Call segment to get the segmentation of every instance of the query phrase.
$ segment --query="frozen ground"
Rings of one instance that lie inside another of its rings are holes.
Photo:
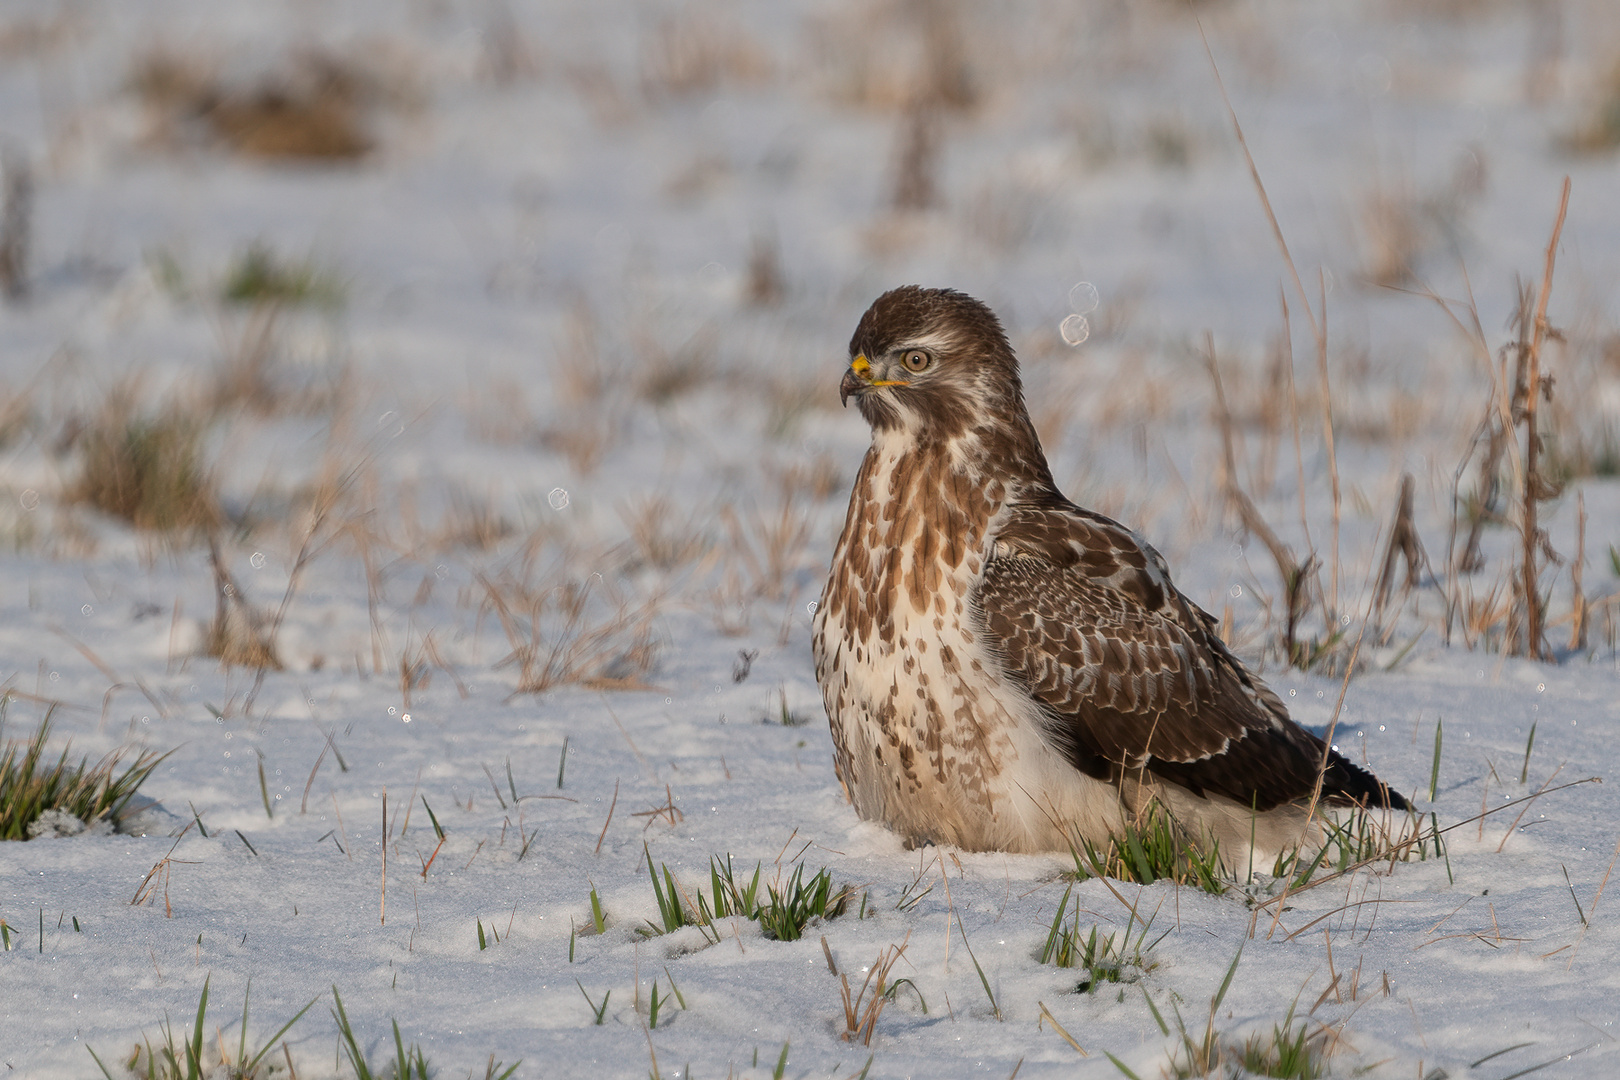
[[[173,750],[142,791],[156,801],[131,833],[0,844],[0,1059],[12,1076],[99,1076],[87,1045],[113,1068],[165,1021],[187,1026],[210,979],[209,1042],[233,1046],[250,977],[252,1043],[322,995],[286,1038],[299,1077],[349,1075],[328,1010],[334,984],[373,1063],[391,1057],[393,1019],[445,1078],[523,1059],[518,1076],[754,1076],[811,1077],[878,1077],[1122,1075],[1105,1051],[1145,1079],[1175,1067],[1150,1005],[1198,1033],[1241,945],[1215,1028],[1236,1042],[1308,1013],[1336,1076],[1600,1076],[1615,1067],[1620,929],[1603,889],[1620,831],[1612,784],[1580,784],[1452,830],[1448,859],[1375,866],[1293,896],[1281,916],[1183,887],[1075,885],[1085,919],[1118,930],[1133,903],[1162,934],[1139,981],[1079,995],[1076,972],[1037,962],[1071,860],[907,850],[842,802],[809,658],[808,621],[867,431],[835,402],[848,332],[876,293],[903,282],[958,286],[997,307],[1024,358],[1033,411],[1069,494],[1140,527],[1308,725],[1329,724],[1342,679],[1281,666],[1277,569],[1225,508],[1203,337],[1212,333],[1235,421],[1238,479],[1286,543],[1318,552],[1355,633],[1403,471],[1417,479],[1416,525],[1434,568],[1347,685],[1336,741],[1448,826],[1537,790],[1608,774],[1617,713],[1615,421],[1620,412],[1620,156],[1564,149],[1619,101],[1620,17],[1602,0],[1204,4],[1196,8],[1314,306],[1325,292],[1341,513],[1338,557],[1315,350],[1188,12],[1179,4],[226,4],[8,3],[0,13],[0,135],[34,180],[29,295],[0,311],[0,674],[11,691],[4,734],[24,737],[52,706],[56,748]],[[1558,664],[1503,656],[1514,530],[1487,528],[1477,573],[1447,570],[1454,474],[1491,396],[1491,370],[1421,288],[1476,301],[1489,352],[1508,342],[1516,274],[1537,283],[1563,175],[1574,185],[1555,279],[1549,443],[1570,483],[1543,511],[1562,564],[1544,570]],[[92,433],[118,399],[197,423],[229,522],[219,533],[236,625],[273,618],[278,671],[225,666],[205,653],[218,595],[206,545],[135,530],[76,501]],[[187,94],[206,84],[247,95],[318,53],[350,79],[370,150],[357,160],[315,165],[235,153]],[[865,903],[792,942],[765,940],[752,923],[640,936],[656,912],[646,853],[691,888],[728,852],[738,868],[827,867]],[[270,310],[220,298],[252,244],[319,279],[313,300]],[[846,1041],[836,966],[858,978],[889,946],[906,946],[870,1047]],[[1301,452],[1284,408],[1279,290],[1288,289]],[[1080,281],[1100,297],[1079,348],[1058,334]],[[930,102],[931,143],[905,168],[917,100]],[[1585,644],[1571,643],[1576,550],[1589,614]],[[933,198],[896,210],[895,189],[922,178]],[[647,1027],[652,983],[683,996]],[[1435,801],[1427,800],[1438,720],[1445,724]],[[585,936],[595,887],[608,928]]]

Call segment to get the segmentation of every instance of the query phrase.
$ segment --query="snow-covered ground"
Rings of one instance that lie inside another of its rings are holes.
[[[208,1045],[234,1050],[250,978],[250,1045],[320,997],[285,1039],[299,1077],[349,1075],[329,1009],[334,985],[372,1064],[392,1060],[393,1020],[445,1078],[523,1059],[518,1076],[831,1076],[1048,1076],[1171,1071],[1176,1010],[1196,1037],[1241,947],[1213,1028],[1236,1043],[1307,1015],[1335,1076],[1601,1076],[1616,1067],[1620,924],[1603,889],[1620,835],[1620,807],[1607,780],[1617,695],[1620,153],[1569,150],[1619,106],[1620,12],[1607,0],[1506,0],[928,3],[18,3],[0,10],[0,148],[32,177],[27,294],[0,311],[0,662],[7,738],[25,738],[52,708],[53,749],[168,751],[128,832],[0,844],[0,1057],[9,1076],[100,1076],[168,1022],[188,1030],[208,979]],[[1069,495],[1139,527],[1308,726],[1333,721],[1343,666],[1300,672],[1278,661],[1283,588],[1267,551],[1227,509],[1205,334],[1213,343],[1234,422],[1237,481],[1294,551],[1316,550],[1350,639],[1361,630],[1402,473],[1410,473],[1433,579],[1370,629],[1337,717],[1336,742],[1452,829],[1447,858],[1370,866],[1255,911],[1245,892],[1081,882],[1070,897],[1105,933],[1152,914],[1147,972],[1076,994],[1077,972],[1038,962],[1072,859],[906,849],[843,802],[809,656],[808,624],[867,430],[835,397],[849,331],[873,296],[906,282],[960,287],[997,308],[1023,357],[1034,416]],[[1488,354],[1510,342],[1517,276],[1538,287],[1564,175],[1573,181],[1551,300],[1549,448],[1568,486],[1541,509],[1560,562],[1543,570],[1556,664],[1503,656],[1517,532],[1489,526],[1472,575],[1447,570],[1453,495],[1479,489],[1469,442],[1491,402],[1491,365],[1424,290],[1475,305]],[[117,404],[198,425],[228,522],[218,531],[233,645],[265,636],[281,670],[227,667],[206,654],[220,591],[206,544],[135,530],[78,500],[90,448]],[[741,918],[658,936],[648,856],[691,890],[716,856],[771,882],[801,863],[855,889],[851,910],[783,943]],[[361,126],[364,156],[317,164],[237,152],[222,117],[281,78],[295,96],[324,73]],[[307,299],[270,311],[221,298],[254,246],[306,277]],[[903,944],[870,1046],[845,1040],[841,986]],[[1284,263],[1210,67],[1199,19],[1312,307]],[[1335,456],[1323,437],[1313,320],[1325,301]],[[1301,444],[1291,421],[1280,295],[1287,299]],[[1571,640],[1577,552],[1588,632]],[[1059,327],[1077,313],[1090,335],[1071,347]],[[1428,800],[1437,722],[1444,722],[1435,800]]]

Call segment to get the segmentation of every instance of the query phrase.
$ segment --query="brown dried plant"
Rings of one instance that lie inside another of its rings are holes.
[[[799,508],[792,489],[783,489],[777,509],[771,513],[752,508],[741,515],[730,505],[723,506],[719,514],[729,540],[727,562],[741,566],[746,574],[748,591],[754,596],[772,600],[786,599],[793,591],[792,580],[802,561],[809,540],[811,525],[809,514]]]
[[[669,497],[649,493],[629,501],[619,509],[619,515],[630,532],[630,567],[647,566],[666,572],[700,561],[713,545],[702,523],[711,516],[701,508],[695,508],[683,517]]]
[[[889,980],[891,970],[904,954],[909,942],[909,931],[906,939],[898,945],[890,945],[880,952],[868,969],[859,991],[852,991],[846,972],[838,972],[845,1028],[840,1037],[847,1042],[859,1038],[863,1045],[870,1046],[877,1022],[885,1006],[892,998],[897,985]],[[827,962],[832,963],[830,951]]]
[[[251,603],[226,565],[217,535],[209,534],[210,564],[214,575],[216,598],[216,612],[204,643],[204,655],[217,657],[225,667],[245,667],[260,670],[282,670],[282,665],[275,652],[274,629],[279,625]]]
[[[618,689],[646,688],[644,677],[652,670],[658,650],[653,624],[660,604],[656,596],[636,603],[615,595],[599,573],[575,580],[556,575],[535,580],[532,563],[524,559],[515,569],[493,576],[478,572],[475,576],[486,597],[480,609],[494,612],[512,650],[494,666],[517,668],[516,694],[540,693],[565,684]]]
[[[85,504],[100,512],[120,518],[136,528],[171,534],[183,534],[214,528],[223,521],[210,468],[205,461],[206,419],[176,403],[145,413],[137,403],[137,383],[132,379],[114,386],[90,420],[70,431],[63,442],[78,449],[81,460],[79,474],[66,490],[67,501]]]
[[[769,78],[775,67],[769,52],[734,20],[693,5],[675,17],[665,19],[643,44],[641,63],[641,84],[648,100],[685,97],[713,90],[725,84],[757,84]]]
[[[595,471],[620,425],[617,380],[609,370],[601,347],[598,318],[587,302],[580,297],[571,308],[565,340],[552,368],[556,418],[540,431],[540,443],[563,454],[578,473],[589,475]]]
[[[161,145],[216,144],[250,158],[340,161],[361,158],[373,148],[374,140],[368,131],[368,115],[380,104],[402,104],[412,96],[403,85],[395,85],[354,56],[309,50],[282,57],[254,84],[233,83],[220,77],[217,66],[171,50],[159,50],[139,59],[128,84],[151,112],[154,141]]]

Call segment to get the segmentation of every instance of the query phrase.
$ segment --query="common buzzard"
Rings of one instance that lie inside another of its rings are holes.
[[[839,395],[855,399],[872,432],[813,625],[813,653],[835,744],[835,770],[860,817],[884,823],[911,842],[936,842],[973,850],[1062,851],[1080,837],[1098,845],[1156,803],[1184,830],[1232,855],[1255,846],[1271,853],[1309,842],[1305,808],[1321,776],[1322,801],[1405,810],[1406,800],[1291,720],[1281,700],[1224,646],[1213,618],[1177,590],[1159,553],[1122,524],[1069,502],[1058,490],[1025,406],[1016,358],[994,313],[963,293],[911,286],[881,295],[858,323]]]

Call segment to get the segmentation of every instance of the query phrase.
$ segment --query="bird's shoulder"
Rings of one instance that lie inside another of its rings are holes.
[[[1203,711],[1228,698],[1221,710],[1249,716],[1248,723],[1271,724],[1288,716],[1284,704],[1232,654],[1219,634],[1217,619],[1176,589],[1165,560],[1153,546],[1128,527],[1106,516],[1061,500],[1012,506],[995,534],[976,601],[993,638],[1019,669],[1054,667],[1076,672],[1111,666],[1142,673],[1161,684],[1160,696]]]
[[[1214,629],[1215,620],[1176,589],[1164,559],[1154,547],[1128,527],[1107,516],[1059,499],[1013,505],[992,537],[990,561],[992,571],[1019,570],[1044,577],[1053,585],[1111,594],[1111,600],[1144,616],[1157,616],[1200,638]]]

